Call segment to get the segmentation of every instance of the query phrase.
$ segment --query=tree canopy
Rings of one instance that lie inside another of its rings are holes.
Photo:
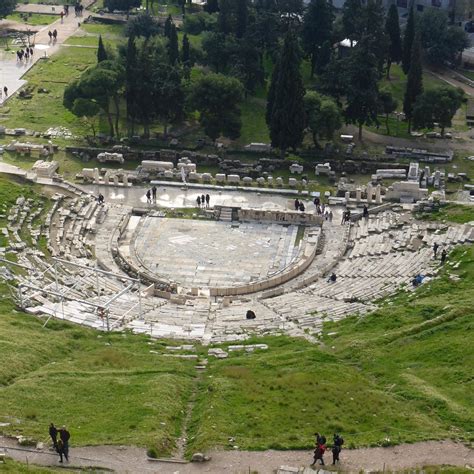
[[[17,3],[17,0],[1,0],[0,5],[0,19],[5,17],[11,13],[13,12],[16,7]]]

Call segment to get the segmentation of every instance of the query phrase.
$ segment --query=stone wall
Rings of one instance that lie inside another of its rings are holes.
[[[259,221],[272,222],[284,224],[305,225],[314,225],[321,226],[323,222],[323,218],[317,214],[295,211],[267,210],[246,208],[244,209],[238,209],[238,216],[240,221]]]

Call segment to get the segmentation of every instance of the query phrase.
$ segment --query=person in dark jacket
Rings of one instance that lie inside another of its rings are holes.
[[[57,449],[57,437],[58,431],[54,424],[52,422],[49,427],[49,434],[53,443],[54,449]]]
[[[68,462],[69,446],[70,434],[68,430],[67,431],[66,426],[63,426],[59,431],[59,436],[63,446],[62,453],[65,457]]]
[[[339,434],[334,434],[334,436],[333,441],[334,439],[332,451],[333,457],[333,465],[340,462],[339,456],[342,449],[342,446],[344,442],[343,438],[338,435]]]

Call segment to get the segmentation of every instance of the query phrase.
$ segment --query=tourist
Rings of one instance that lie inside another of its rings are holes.
[[[363,208],[363,216],[366,220],[367,219],[369,218],[369,214],[367,205],[364,205]]]
[[[201,195],[201,199],[202,207],[206,206],[205,205],[205,195],[203,194]]]
[[[316,208],[318,208],[320,204],[320,199],[319,197],[315,197],[313,202]]]
[[[295,199],[294,203],[294,207],[296,211],[298,211],[300,207],[300,203],[298,199]]]
[[[446,260],[447,254],[446,249],[443,249],[441,253],[441,264],[444,264]]]
[[[58,34],[56,29],[54,29],[52,35],[55,42],[57,40],[57,36]]]
[[[34,48],[32,47],[29,48],[30,56],[33,57],[34,52]]]
[[[197,205],[199,207],[201,207],[201,197],[198,195],[196,199]]]
[[[435,242],[433,245],[433,250],[434,258],[436,261],[437,257],[437,252],[439,247],[438,243]]]
[[[103,205],[105,201],[105,200],[104,196],[100,193],[99,192],[98,199],[98,203],[101,205]]]
[[[337,277],[335,273],[333,272],[329,277],[327,281],[329,283],[335,283],[337,279]]]
[[[316,439],[316,444],[314,452],[314,458],[313,462],[311,466],[315,465],[318,460],[320,461],[321,465],[324,465],[324,461],[323,456],[326,449],[326,438],[318,433],[315,433]]]
[[[66,16],[68,16],[69,12],[69,7],[68,5],[64,5],[64,11]]]
[[[152,193],[153,201],[156,202],[157,190],[156,186],[153,186],[152,189]]]
[[[69,446],[70,434],[68,430],[67,431],[66,426],[63,425],[59,432],[60,441],[62,442],[62,453],[65,457],[68,462]],[[62,457],[60,453],[61,459],[62,461]]]
[[[8,95],[8,89],[6,85],[3,89],[3,90],[5,97],[5,99]]]
[[[49,427],[49,434],[53,443],[54,449],[58,450],[57,449],[57,437],[58,431],[54,424],[52,422]]]
[[[329,215],[329,222],[332,222],[333,218],[333,214],[332,210],[330,210]]]
[[[56,447],[57,448],[55,448],[60,457],[59,463],[63,463],[63,456],[65,457],[68,462],[68,457],[65,451],[65,449],[63,441],[60,438],[57,442]]]
[[[61,19],[61,23],[63,23],[64,19],[64,11],[61,11],[60,15]]]
[[[48,31],[48,35],[50,39],[50,43],[52,40],[53,33],[50,31]]]
[[[152,203],[151,194],[150,190],[147,190],[146,195],[148,205],[149,204],[151,204]]]
[[[345,223],[346,221],[346,211],[343,211],[342,215],[341,224],[341,225]]]
[[[246,314],[246,319],[250,320],[251,319],[256,319],[256,315],[255,315],[254,311],[250,310],[248,310]]]
[[[348,210],[347,209],[346,214],[345,222],[349,222],[350,224],[351,216],[351,212],[352,211]]]
[[[205,199],[206,203],[206,207],[209,208],[210,200],[210,195],[208,194],[206,194]]]
[[[305,212],[305,207],[303,202],[301,201],[299,205],[299,209],[301,212]]]
[[[333,440],[334,440],[332,451],[333,457],[333,465],[340,462],[339,456],[342,449],[342,446],[344,442],[343,438],[337,434],[334,434]]]

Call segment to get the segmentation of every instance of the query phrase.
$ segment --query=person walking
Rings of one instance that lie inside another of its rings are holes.
[[[64,11],[61,11],[60,15],[61,19],[61,23],[65,22],[64,21]]]
[[[203,193],[201,196],[201,202],[203,208],[205,205],[205,196]]]
[[[433,254],[435,261],[437,258],[437,251],[438,253],[439,246],[437,242],[436,241],[433,245]]]
[[[65,457],[68,462],[69,446],[70,434],[66,427],[66,426],[63,425],[59,432],[60,441],[62,442],[62,453]],[[62,456],[60,454],[61,458],[62,460]]]
[[[57,437],[58,431],[57,429],[53,423],[51,423],[49,427],[49,434],[53,443],[53,446],[56,451],[57,449]]]
[[[62,463],[63,463],[63,456],[67,458],[65,459],[68,460],[68,459],[65,454],[64,448],[64,444],[62,440],[60,438],[57,442],[56,447],[56,452],[59,454],[60,458],[59,462]]]
[[[197,205],[200,209],[201,206],[201,197],[198,195],[196,199]]]
[[[296,211],[298,211],[300,207],[300,203],[298,199],[295,199],[294,203],[294,207]]]
[[[5,99],[8,95],[8,89],[6,85],[3,89],[3,90],[5,97]]]
[[[363,208],[363,216],[366,220],[367,219],[369,218],[369,214],[367,205],[364,205]]]
[[[50,40],[51,43],[52,41],[53,33],[50,31],[48,31],[48,35]]]
[[[54,29],[52,34],[54,41],[55,43],[57,39],[57,36],[58,34],[56,29]]]
[[[147,190],[146,195],[148,205],[149,203],[150,205],[152,201],[151,197],[151,193],[150,190]]]
[[[333,465],[340,462],[339,456],[342,449],[342,446],[344,442],[343,438],[337,434],[334,434],[333,441],[333,446],[332,450],[333,458]]]
[[[299,205],[299,209],[301,212],[305,212],[305,207],[303,202],[301,201]]]
[[[206,207],[209,208],[210,200],[210,195],[208,194],[206,194],[205,199],[206,203]]]
[[[311,466],[315,465],[318,460],[319,460],[321,465],[325,465],[323,457],[324,453],[326,449],[326,438],[318,433],[315,433],[316,439],[316,444],[314,452],[314,457],[313,462]]]
[[[157,190],[156,186],[153,186],[152,189],[152,193],[153,201],[156,202]]]
[[[446,260],[447,254],[446,249],[443,249],[441,253],[441,264],[444,264]]]

